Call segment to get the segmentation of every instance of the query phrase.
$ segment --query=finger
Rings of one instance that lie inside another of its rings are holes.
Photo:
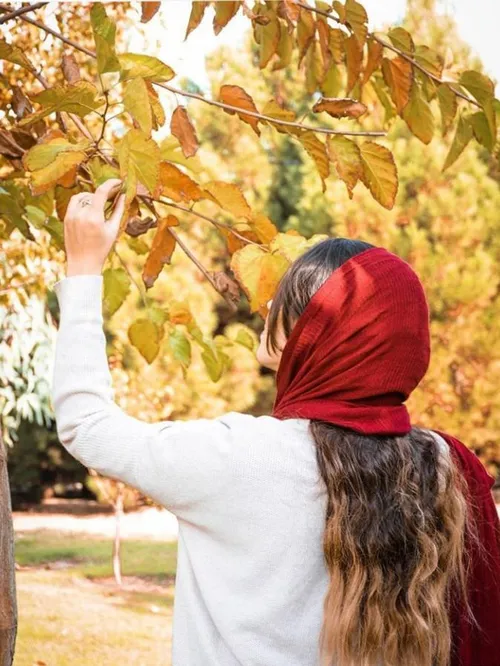
[[[88,192],[80,192],[70,198],[64,219],[74,218],[81,208],[81,203],[82,199],[87,198],[92,198],[92,194]]]
[[[114,178],[107,180],[98,187],[95,191],[93,198],[93,208],[103,212],[105,204],[110,197],[116,193],[117,186],[120,186],[122,181],[119,179]]]
[[[110,227],[111,233],[117,234],[123,214],[124,213],[126,196],[123,193],[118,199],[117,203],[112,214],[106,223],[106,227]]]

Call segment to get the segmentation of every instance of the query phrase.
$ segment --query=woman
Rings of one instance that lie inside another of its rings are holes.
[[[412,427],[404,402],[423,377],[429,362],[429,328],[427,304],[421,284],[409,265],[389,252],[360,241],[337,239],[318,244],[297,260],[283,278],[271,306],[257,355],[262,364],[277,371],[277,395],[272,416],[255,417],[231,412],[218,418],[148,424],[128,416],[114,403],[101,316],[102,265],[116,237],[124,200],[106,222],[103,207],[116,181],[108,181],[93,194],[79,194],[71,200],[64,223],[68,276],[54,286],[61,309],[52,394],[61,443],[83,464],[136,487],[175,514],[179,520],[179,543],[173,628],[173,666],[447,666],[500,666],[500,528],[490,489],[493,481],[475,456],[453,436]]]

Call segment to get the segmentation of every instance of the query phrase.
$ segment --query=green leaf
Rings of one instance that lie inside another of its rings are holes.
[[[470,121],[474,135],[477,141],[491,152],[495,144],[496,138],[492,135],[488,119],[483,111],[478,111],[470,116]]]
[[[443,167],[443,171],[450,167],[459,157],[472,138],[473,132],[470,118],[462,115],[459,118],[456,132],[454,138]]]
[[[177,328],[176,328],[169,333],[168,344],[172,352],[174,359],[182,363],[183,367],[188,367],[191,361],[191,344],[184,332]]]
[[[154,140],[148,137],[140,130],[132,129],[122,139],[119,146],[118,157],[120,168],[120,175],[123,179],[132,173],[132,178],[136,177],[148,189],[150,193],[153,193],[158,184],[160,168],[160,151],[158,146]]]
[[[32,72],[35,71],[34,68],[20,48],[12,44],[7,43],[3,38],[0,41],[0,60],[6,60],[22,67]]]
[[[437,94],[442,118],[442,134],[445,136],[452,124],[456,115],[458,104],[457,97],[451,88],[445,84],[441,84],[438,88]]]
[[[139,76],[130,80],[125,83],[125,89],[123,99],[125,110],[129,112],[137,123],[142,131],[149,136],[151,134],[153,123],[152,108],[150,103],[149,92],[145,80]]]
[[[166,82],[170,80],[175,76],[175,72],[171,68],[156,57],[146,55],[130,53],[126,53],[119,56],[119,60],[122,70],[121,78],[124,80],[141,77],[152,82]]]
[[[136,254],[141,255],[149,253],[150,248],[146,242],[141,238],[137,237],[133,237],[127,236],[126,240],[128,245]]]
[[[222,351],[213,347],[211,348],[207,348],[202,352],[201,356],[210,378],[213,382],[217,382],[221,377],[225,369],[229,367],[230,363],[229,357]]]
[[[388,209],[392,209],[398,189],[398,177],[396,167],[392,153],[386,148],[371,141],[368,141],[360,145],[360,151],[363,168],[361,176],[361,180],[370,191],[373,197],[384,207]]]
[[[39,93],[30,99],[34,102],[40,104],[42,109],[26,117],[19,121],[19,126],[29,125],[55,112],[65,111],[83,117],[96,110],[102,106],[102,100],[96,100],[97,90],[92,84],[86,81],[80,81],[75,84],[56,85]]]
[[[98,157],[94,157],[86,165],[90,173],[93,183],[96,188],[110,178],[119,178],[120,174],[119,170],[115,167],[104,162]]]
[[[105,9],[102,3],[93,3],[91,8],[90,15],[92,29],[96,46],[97,66],[100,73],[120,71],[120,64],[115,52],[115,44],[116,26],[113,20],[108,17]]]
[[[162,336],[160,328],[157,324],[150,319],[139,318],[132,323],[128,330],[128,336],[131,343],[140,353],[150,365],[158,355],[160,347],[160,343]]]
[[[352,200],[353,194],[353,189],[361,176],[363,169],[360,152],[358,145],[345,137],[338,135],[329,137],[329,153],[339,176],[346,185],[349,196]]]
[[[494,97],[494,85],[490,78],[483,74],[472,70],[467,70],[461,74],[458,83],[468,90],[478,102],[483,105]]]
[[[108,268],[103,273],[103,301],[105,310],[108,316],[112,316],[121,306],[130,292],[131,285],[129,276],[123,268],[112,269]]]
[[[413,40],[411,36],[406,30],[401,27],[397,27],[388,31],[388,35],[393,45],[401,51],[408,54],[412,54],[415,50],[415,46]]]
[[[9,233],[15,226],[28,240],[35,240],[27,222],[24,217],[24,210],[18,198],[8,193],[0,192],[0,218],[6,221],[10,228]]]
[[[412,133],[426,145],[432,140],[434,132],[434,119],[430,105],[424,97],[420,88],[415,81],[412,86],[409,100],[402,112],[402,116]]]

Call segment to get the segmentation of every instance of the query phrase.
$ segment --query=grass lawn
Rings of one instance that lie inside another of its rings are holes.
[[[122,545],[124,584],[122,589],[116,587],[112,578],[111,555],[112,545],[109,539],[41,531],[16,536],[16,561],[22,568],[16,573],[19,611],[19,626],[14,666],[118,666],[122,664],[137,666],[170,666],[171,625],[176,557],[176,543],[126,540]]]

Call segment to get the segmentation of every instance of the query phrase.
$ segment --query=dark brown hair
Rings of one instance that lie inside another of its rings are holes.
[[[463,554],[467,520],[465,485],[445,447],[429,432],[414,426],[407,436],[368,436],[321,421],[311,420],[310,431],[315,443],[319,471],[327,493],[327,506],[323,544],[325,560],[330,576],[330,583],[325,599],[320,644],[322,664],[340,666],[449,666],[451,636],[448,612],[451,594],[457,590],[465,597],[466,573]],[[286,337],[314,294],[335,270],[348,259],[374,246],[362,241],[336,238],[318,243],[296,260],[282,279],[272,303],[268,318],[267,347],[277,351],[277,329],[280,322]]]

